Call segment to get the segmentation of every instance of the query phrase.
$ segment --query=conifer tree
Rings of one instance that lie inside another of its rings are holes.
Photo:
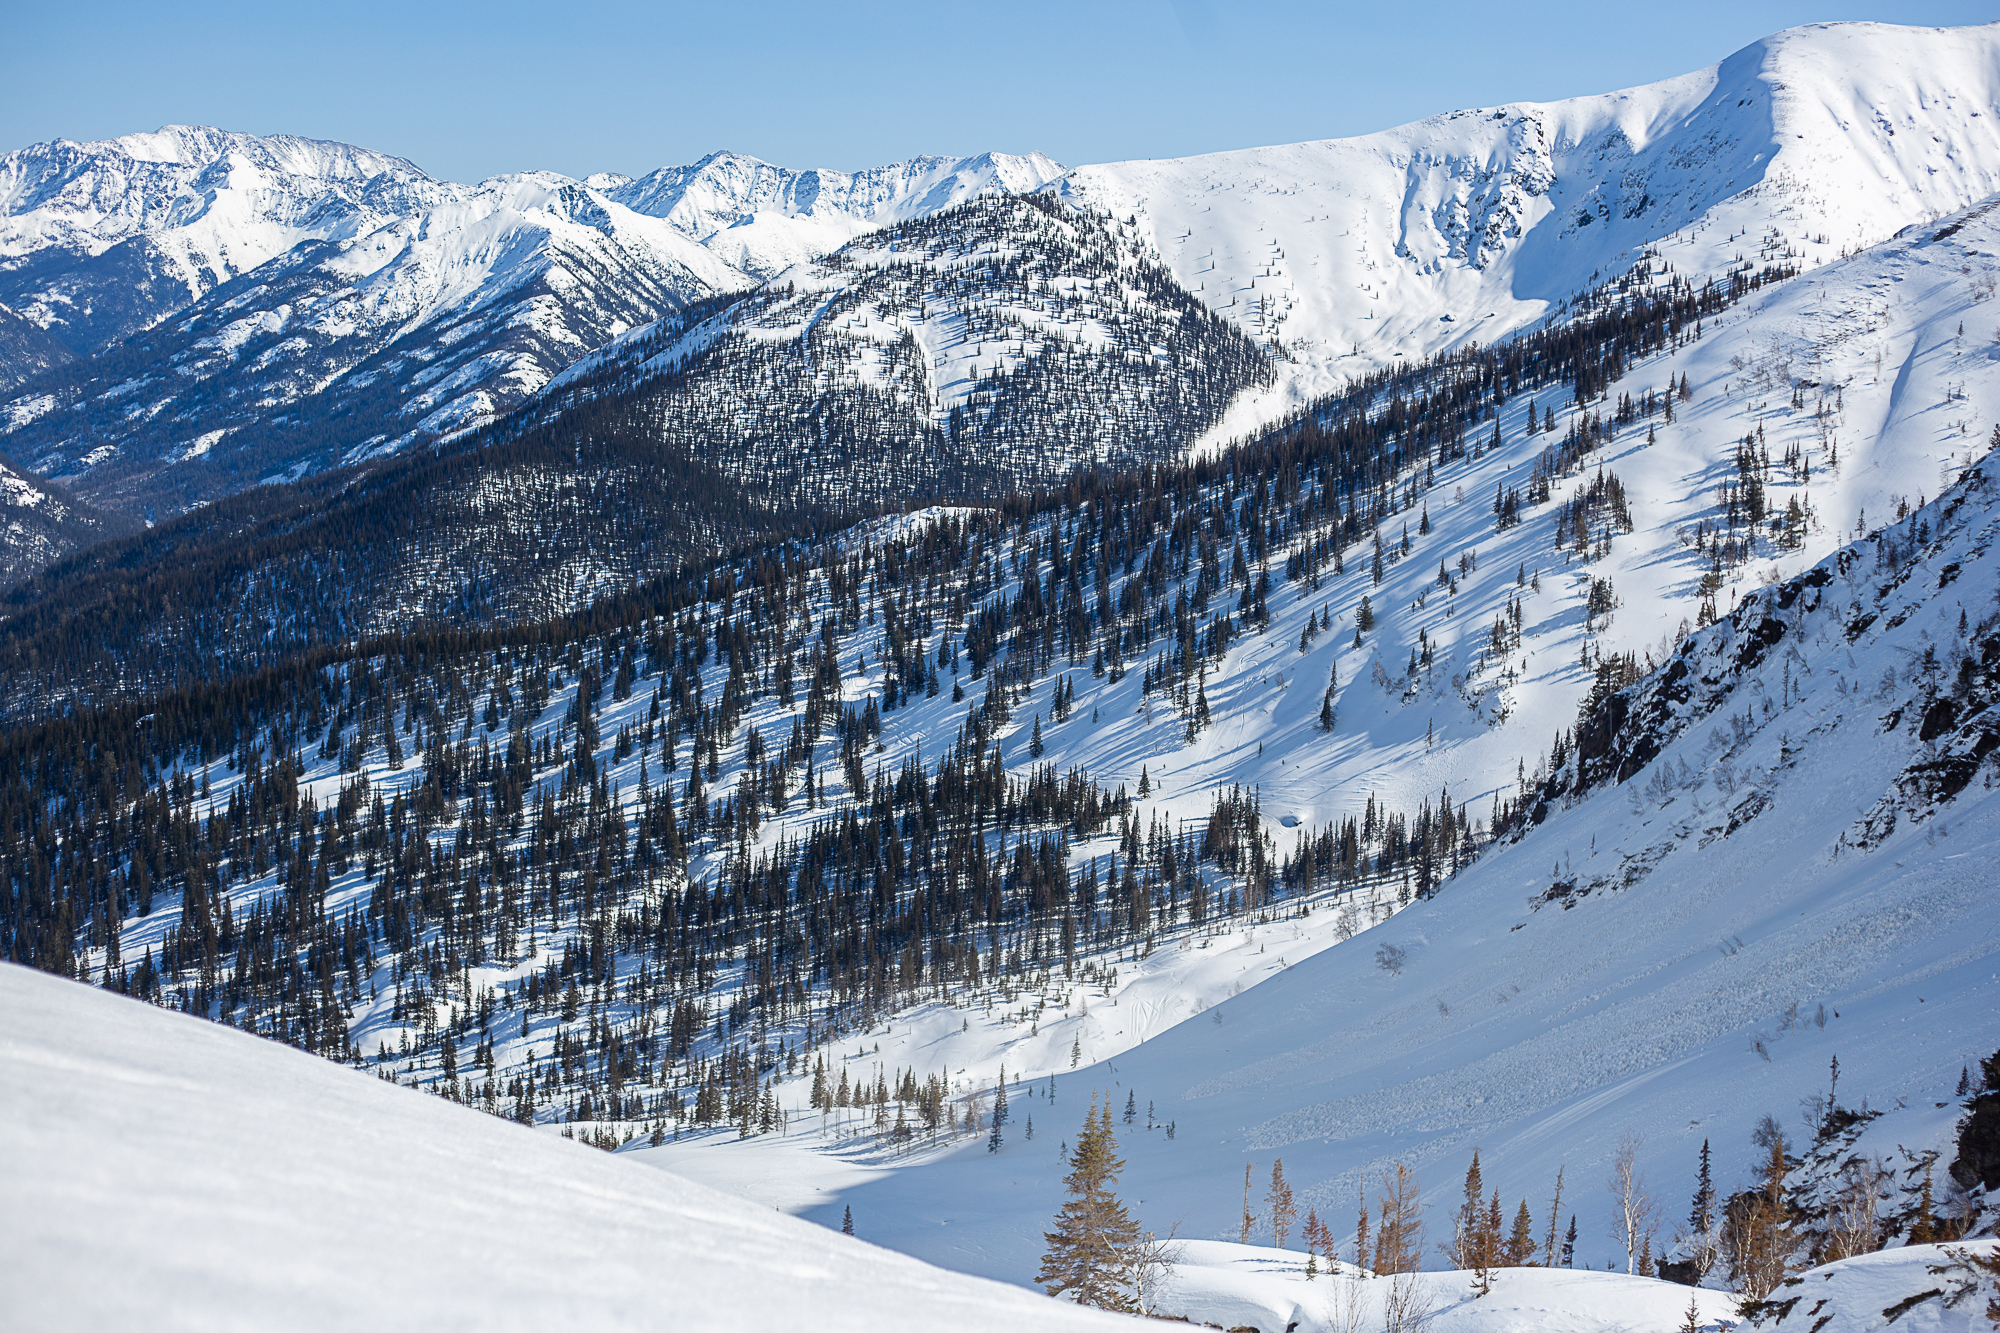
[[[1716,1196],[1712,1179],[1710,1143],[1704,1139],[1699,1158],[1697,1181],[1688,1220],[1688,1237],[1691,1249],[1691,1259],[1695,1266],[1697,1277],[1705,1276],[1715,1262]]]
[[[1450,1256],[1453,1267],[1462,1270],[1472,1270],[1478,1267],[1478,1241],[1481,1228],[1484,1188],[1479,1153],[1476,1146],[1465,1177],[1463,1200],[1454,1220],[1454,1233]]]
[[[1070,1171],[1064,1180],[1069,1197],[1056,1217],[1055,1230],[1044,1234],[1047,1247],[1035,1280],[1052,1296],[1066,1297],[1080,1304],[1121,1311],[1134,1309],[1131,1295],[1133,1251],[1139,1240],[1139,1229],[1113,1191],[1124,1164],[1117,1154],[1109,1102],[1100,1104],[1095,1096],[1069,1161]]]
[[[1535,1248],[1532,1217],[1524,1197],[1517,1211],[1506,1247],[1505,1257],[1508,1266],[1519,1267],[1532,1266]]]
[[[1003,1139],[1002,1128],[1008,1117],[1008,1112],[1005,1070],[1003,1065],[1000,1070],[991,1119],[991,1129],[987,1146],[989,1153],[996,1153],[1002,1145]]]
[[[1270,1207],[1276,1248],[1283,1250],[1296,1217],[1296,1211],[1293,1192],[1283,1174],[1282,1159],[1274,1159],[1267,1201]]]
[[[851,1236],[855,1234],[851,1206],[844,1207],[842,1229],[843,1234]]]

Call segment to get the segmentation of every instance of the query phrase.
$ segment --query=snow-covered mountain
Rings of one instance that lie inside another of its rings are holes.
[[[339,145],[176,128],[104,143],[39,145],[0,160],[0,298],[18,302],[20,315],[0,314],[0,360],[7,388],[38,382],[8,407],[6,448],[35,469],[134,512],[171,512],[271,478],[293,478],[487,423],[609,338],[711,295],[749,289],[770,273],[836,249],[860,233],[992,193],[1038,189],[1062,170],[1041,155],[919,159],[853,174],[788,170],[729,152],[636,179],[600,175],[582,183],[545,172],[495,178],[473,188],[431,181],[407,163]],[[68,360],[61,337],[95,358],[54,378],[38,378]],[[125,345],[113,340],[143,328],[148,336]]]
[[[1312,361],[1270,308],[1219,303],[1171,247],[1202,239],[1261,294],[1295,252],[1228,249],[1293,205],[1218,175],[1202,210],[1161,218],[1187,163],[1087,169],[1032,195],[962,201],[611,338],[536,394],[516,433],[284,492],[301,511],[256,533],[247,496],[11,601],[0,631],[3,693],[46,719],[0,734],[0,877],[12,955],[252,1030],[695,1178],[970,1272],[1027,1282],[1061,1193],[1059,1155],[1094,1094],[1119,1106],[1126,1196],[1147,1224],[1201,1240],[1179,1313],[1228,1325],[1347,1329],[1288,1257],[1232,1244],[1280,1155],[1299,1199],[1345,1232],[1358,1194],[1398,1160],[1448,1196],[1476,1147],[1508,1213],[1528,1199],[1538,1239],[1559,1168],[1580,1266],[1615,1262],[1604,1179],[1626,1133],[1671,1229],[1706,1141],[1724,1194],[1746,1183],[1766,1115],[1800,1147],[1807,1236],[1843,1159],[1885,1158],[1879,1235],[1911,1235],[1929,1154],[1940,1209],[1990,1228],[1991,1204],[1946,1186],[1961,1069],[1992,1049],[2000,933],[1988,868],[2000,846],[2000,340],[1993,27],[1946,32],[1843,25],[1782,34],[1702,74],[1613,97],[1465,115],[1300,153],[1367,186],[1394,273],[1307,311],[1327,330],[1381,308],[1387,351]],[[1459,1297],[1439,1327],[1523,1321],[1674,1326],[1680,1298],[1570,1271],[1510,1274],[1495,1306]],[[726,504],[779,495],[795,517],[938,493],[953,473],[1010,493],[728,553]],[[621,548],[663,523],[627,463],[644,454],[710,506],[701,560],[675,576]],[[1921,1302],[1920,1254],[1812,1276],[1860,1327],[1878,1291]],[[1449,133],[1506,166],[1455,257]],[[534,583],[539,623],[461,634],[515,578]],[[620,179],[578,191],[690,246]],[[1311,401],[1281,432],[1194,463],[1187,451]],[[13,403],[23,439],[71,407]],[[1105,193],[1145,168],[1164,172],[1161,195]]]
[[[1,299],[45,329],[83,306],[39,276],[140,247],[153,267],[180,275],[119,330],[154,324],[175,304],[268,259],[279,267],[199,307],[103,365],[9,403],[11,456],[105,500],[168,511],[249,484],[326,468],[494,419],[606,340],[698,296],[768,283],[753,322],[815,261],[877,228],[906,225],[979,197],[1044,190],[1112,223],[1125,244],[1154,256],[1192,299],[1266,348],[1269,372],[1193,388],[1229,399],[1196,433],[1208,444],[1246,435],[1380,367],[1497,338],[1561,312],[1576,296],[1641,264],[1699,282],[1773,260],[1810,268],[2000,190],[2000,25],[1949,30],[1834,23],[1782,32],[1698,73],[1608,95],[1461,111],[1360,138],[1064,170],[1041,155],[919,159],[856,173],[788,170],[729,152],[641,177],[508,177],[474,188],[433,183],[405,163],[341,147],[180,129],[93,145],[50,144],[13,154]],[[1019,340],[1014,357],[988,367],[987,395],[1096,395],[1087,375]],[[845,456],[900,477],[915,418],[854,427]],[[954,275],[955,304],[1007,322],[1019,295],[1003,265]],[[671,395],[732,399],[735,358],[680,350]],[[818,378],[764,377],[768,412],[795,422],[815,419],[829,390]],[[1050,456],[1077,456],[1061,411],[1016,422]],[[929,406],[948,414],[955,390],[934,385]],[[274,255],[309,237],[334,246]],[[121,275],[119,291],[151,290]]]
[[[608,175],[588,177],[585,183],[637,212],[662,219],[739,270],[763,279],[836,250],[865,231],[918,218],[983,195],[1026,193],[1059,178],[1066,169],[1039,152],[1022,155],[987,153],[962,159],[928,156],[853,173],[782,168],[742,154],[720,151],[691,166],[661,168],[637,179]]]
[[[255,136],[199,126],[173,126],[94,143],[56,140],[0,155],[0,300],[83,356],[100,350],[190,304],[221,284],[307,241],[351,238],[458,196],[462,188],[434,180],[403,159],[343,144],[284,135]]]
[[[2000,355],[1975,326],[2000,276],[2000,208],[1984,204],[1751,297],[1669,355],[1637,362],[1607,388],[1613,402],[1688,379],[1673,419],[1630,420],[1519,525],[1495,533],[1494,490],[1553,467],[1556,437],[1524,432],[1527,399],[1502,410],[1498,449],[1439,475],[1409,525],[1414,549],[1375,580],[1358,549],[1342,574],[1285,596],[1269,627],[1205,677],[1215,724],[1190,743],[1179,715],[1081,679],[1069,721],[1019,720],[1006,754],[1022,765],[1038,724],[1046,761],[1152,791],[1143,823],[1184,828],[1208,815],[1219,788],[1255,788],[1277,849],[1374,804],[1404,810],[1443,788],[1475,813],[1517,802],[1524,830],[1406,912],[1394,893],[1337,892],[1229,931],[1193,930],[1078,979],[1053,979],[996,1008],[925,1004],[832,1051],[836,1071],[947,1067],[988,1097],[1000,1067],[1024,1081],[1035,1138],[1010,1137],[997,1163],[975,1144],[918,1154],[866,1153],[867,1117],[836,1113],[826,1139],[698,1139],[646,1152],[700,1178],[821,1219],[849,1206],[889,1243],[969,1271],[1020,1278],[1060,1192],[1055,1149],[1094,1090],[1135,1096],[1149,1130],[1125,1135],[1144,1214],[1200,1239],[1236,1235],[1242,1165],[1281,1156],[1304,1207],[1351,1219],[1357,1187],[1393,1159],[1414,1163],[1430,1189],[1454,1186],[1476,1144],[1509,1209],[1525,1194],[1540,1217],[1557,1167],[1566,1164],[1592,1262],[1609,1258],[1602,1178],[1625,1130],[1645,1137],[1644,1171],[1671,1210],[1688,1188],[1700,1141],[1712,1139],[1733,1183],[1753,1165],[1749,1136],[1766,1112],[1790,1123],[1839,1055],[1843,1094],[1889,1109],[1869,1149],[1901,1163],[1898,1190],[1921,1183],[1894,1148],[1949,1150],[1960,1066],[2000,1044],[1991,1001],[2000,933],[1985,869],[2000,845],[1994,709],[2000,487],[1985,456],[2000,412]],[[1798,502],[1808,517],[1708,583],[1744,438],[1775,459],[1767,513]],[[1633,513],[1587,560],[1555,548],[1559,516],[1603,477],[1617,477]],[[884,718],[890,763],[923,741],[922,706]],[[1580,709],[1634,669],[1644,678],[1580,722]],[[1338,680],[1336,731],[1316,725],[1328,679]],[[1363,593],[1378,609],[1365,643],[1352,632]],[[788,1095],[817,1133],[803,1076]],[[1589,594],[1601,583],[1616,606],[1595,620]],[[1710,601],[1722,620],[1681,641]],[[1062,663],[1028,690],[1045,699]],[[1331,605],[1333,631],[1308,632]]]
[[[278,476],[294,477],[481,424],[518,403],[571,362],[613,336],[696,300],[745,286],[749,280],[660,221],[631,211],[563,177],[530,175],[495,179],[415,216],[389,222],[356,238],[302,244],[215,290],[136,340],[96,357],[85,378],[17,399],[5,445],[43,474],[73,478],[84,491],[138,507],[152,502],[173,509]]]
[[[1568,1166],[1589,1263],[1605,1262],[1603,1164],[1626,1128],[1646,1136],[1643,1167],[1663,1196],[1681,1192],[1704,1137],[1732,1184],[1759,1115],[1789,1116],[1838,1053],[1847,1096],[1910,1103],[1880,1122],[1884,1151],[1945,1145],[1957,1067],[1991,1047],[1993,756],[2000,495],[1973,424],[2000,418],[2000,361],[1974,325],[2000,276],[2000,209],[1982,205],[1686,321],[1591,390],[1527,379],[1453,444],[1410,423],[1482,382],[1451,359],[1348,405],[1388,432],[1103,485],[1010,517],[941,510],[774,548],[586,619],[464,651],[273,677],[269,701],[203,705],[141,733],[114,707],[89,735],[158,738],[159,783],[133,808],[206,824],[217,880],[131,906],[85,911],[42,963],[178,1000],[505,1113],[616,1145],[656,1134],[675,1169],[823,1221],[852,1206],[862,1233],[970,1270],[1024,1281],[1058,1198],[1055,1153],[1094,1090],[1153,1104],[1148,1130],[1126,1127],[1130,1195],[1150,1224],[1234,1236],[1242,1165],[1281,1155],[1303,1202],[1344,1210],[1362,1173],[1402,1156],[1437,1190],[1478,1144],[1511,1205]],[[883,923],[861,966],[823,961],[800,938],[856,903]],[[239,822],[298,798],[330,823],[311,849]],[[1000,1152],[972,1144],[1001,1065],[1024,1081]],[[999,840],[972,915],[947,878],[968,837]],[[527,909],[514,880],[529,863],[579,895],[575,916]],[[975,836],[951,804],[1008,774],[1019,797]],[[924,1117],[901,1073],[945,1090],[951,1121],[896,1137],[895,1110]],[[340,943],[265,951],[294,902]],[[786,932],[702,955],[773,902],[785,903]],[[1058,777],[1108,795],[1044,826]],[[898,1098],[813,1106],[814,1084],[877,1085]],[[450,946],[460,963],[418,984],[412,949]],[[337,960],[314,1007],[283,999],[308,991],[304,959]],[[656,954],[667,928],[703,965]]]
[[[1178,458],[1239,391],[1269,378],[1265,357],[1237,328],[1207,313],[1118,222],[1040,196],[987,196],[866,235],[817,262],[794,266],[726,309],[664,319],[577,362],[545,394],[557,429],[573,404],[601,417],[607,397],[629,428],[760,488],[843,512],[923,498],[987,500],[1058,483],[1076,467],[1135,465]]]
[[[1604,95],[1460,110],[1369,136],[1076,168],[1051,189],[1120,217],[1130,216],[1188,289],[1283,355],[1273,388],[1245,398],[1215,436],[1239,435],[1358,374],[1403,359],[1497,339],[1546,315],[1579,292],[1646,259],[1697,280],[1778,255],[1812,267],[2000,191],[2000,24],[1946,29],[1840,22],[1786,30],[1690,75]]]

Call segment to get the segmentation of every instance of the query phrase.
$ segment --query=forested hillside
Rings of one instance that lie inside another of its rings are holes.
[[[1516,607],[1527,593],[1509,572],[1483,576],[1464,542],[1429,530],[1430,497],[1493,448],[1494,410],[1542,387],[1594,403],[1623,363],[1678,346],[1767,275],[1740,276],[1728,289],[1646,279],[1615,289],[1565,330],[1379,377],[1259,445],[1191,464],[1085,475],[1043,498],[884,520],[829,540],[795,539],[615,598],[586,615],[487,631],[439,629],[278,658],[253,671],[21,726],[6,741],[10,955],[432,1083],[522,1118],[587,1119],[612,1095],[622,1119],[767,1122],[763,1080],[821,1043],[926,997],[1008,994],[1051,970],[1096,972],[1166,932],[1282,913],[1365,890],[1371,913],[1427,897],[1520,808],[1512,793],[1477,811],[1443,791],[1358,809],[1278,849],[1249,786],[1221,793],[1199,827],[1142,814],[1149,773],[1111,782],[1048,756],[1107,717],[1139,715],[1171,745],[1196,743],[1263,668],[1232,647],[1280,634],[1297,654],[1323,636],[1373,645],[1370,598],[1323,613],[1312,595],[1326,581],[1379,590],[1399,565],[1449,603],[1478,584],[1482,600]],[[1540,458],[1516,509],[1555,506],[1546,486],[1585,469],[1606,432],[1581,413]],[[1330,744],[1341,724],[1338,668],[1316,690],[1314,729]],[[1503,676],[1515,633],[1504,613],[1476,656]],[[1428,639],[1401,683],[1361,682],[1367,693],[1413,689],[1435,668]],[[1669,396],[1618,403],[1648,421],[1672,415]]]

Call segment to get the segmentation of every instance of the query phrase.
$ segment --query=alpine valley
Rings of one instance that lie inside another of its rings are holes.
[[[922,158],[856,173],[784,169],[729,152],[641,176],[525,173],[462,186],[353,146],[184,127],[0,156],[0,1121],[21,1200],[1,1266],[31,1326],[430,1323],[831,1327],[1115,1327],[1092,1306],[1262,1332],[1975,1328],[2000,1313],[2000,460],[2000,29],[1840,23],[1786,30],[1691,75],[1595,97],[1468,109],[1364,137],[1069,169],[1038,153]]]

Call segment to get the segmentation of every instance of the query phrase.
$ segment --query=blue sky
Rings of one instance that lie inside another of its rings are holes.
[[[1025,0],[987,4],[783,3],[689,6],[603,1],[464,5],[360,0],[337,5],[6,0],[0,22],[12,54],[0,86],[0,150],[54,137],[97,138],[179,122],[340,139],[407,156],[435,175],[464,181],[518,169],[641,171],[727,147],[789,165],[849,169],[923,153],[1042,150],[1067,163],[1164,156],[1367,132],[1454,107],[1606,91],[1700,68],[1770,31],[1805,22],[1857,18],[1944,25],[1989,21],[1991,0],[1872,0],[1839,8],[1787,0],[1680,0],[1676,3],[1228,3],[1224,0]]]

